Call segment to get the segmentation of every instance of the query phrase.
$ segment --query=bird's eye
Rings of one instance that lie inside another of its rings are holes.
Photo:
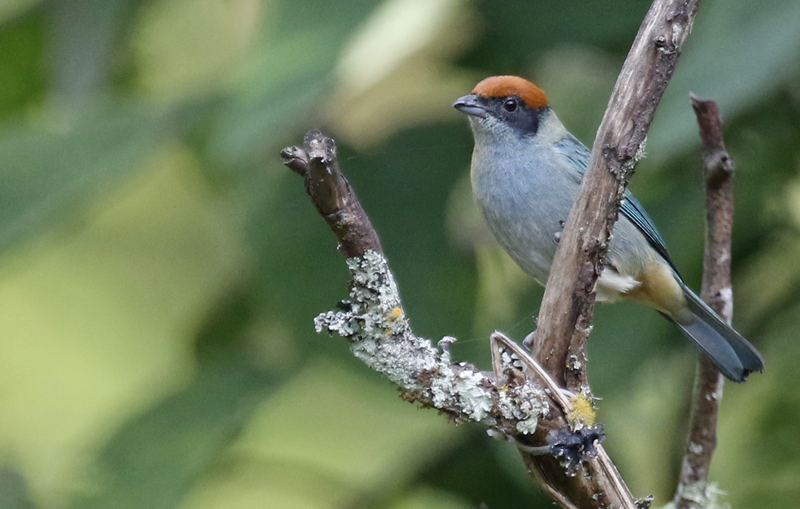
[[[514,112],[518,107],[518,101],[514,98],[507,98],[503,104],[503,108],[508,112]]]

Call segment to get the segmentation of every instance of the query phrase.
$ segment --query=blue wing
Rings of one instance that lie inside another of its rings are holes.
[[[669,264],[677,275],[678,272],[671,259],[664,241],[654,224],[642,206],[629,190],[626,190],[625,197],[620,206],[620,212],[638,228],[643,233],[650,244]],[[561,151],[576,168],[581,180],[585,173],[590,157],[590,150],[573,136],[569,134],[566,138],[556,143],[555,148]]]
[[[642,206],[629,190],[626,189],[625,198],[621,204],[620,212],[638,227],[644,234],[648,241],[659,254],[669,263],[676,275],[680,277],[676,268],[670,256],[664,241],[654,224]]]

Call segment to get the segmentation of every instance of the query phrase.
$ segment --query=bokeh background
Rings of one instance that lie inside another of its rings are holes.
[[[472,204],[468,180],[471,134],[451,103],[485,76],[509,72],[531,78],[548,91],[552,105],[573,133],[590,145],[618,71],[649,4],[646,0],[551,1],[371,0],[2,0],[0,12],[0,508],[392,508],[552,507],[530,481],[513,446],[488,439],[477,425],[450,426],[444,417],[400,401],[395,388],[350,357],[345,341],[314,333],[312,319],[347,295],[348,274],[331,235],[306,198],[300,178],[281,166],[278,151],[318,126],[338,140],[342,164],[380,234],[415,331],[429,337],[458,336],[453,355],[488,368],[488,333],[498,328],[519,339],[531,330],[541,293],[492,242]],[[631,187],[653,216],[690,285],[699,287],[703,236],[703,197],[699,140],[687,93],[718,100],[725,117],[727,146],[738,164],[734,250],[735,325],[765,354],[767,370],[744,385],[727,385],[712,477],[735,507],[796,507],[800,492],[800,90],[800,1],[706,0],[653,126],[647,149]],[[659,506],[671,497],[679,468],[695,354],[676,330],[652,312],[624,303],[598,307],[590,348],[590,376],[608,434],[606,444],[637,497],[653,493]]]

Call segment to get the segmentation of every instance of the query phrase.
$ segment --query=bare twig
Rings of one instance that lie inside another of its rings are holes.
[[[304,139],[304,148],[296,147],[288,147],[281,151],[284,164],[304,178],[306,190],[318,211],[339,239],[341,251],[348,258],[359,256],[370,250],[379,253],[383,253],[377,234],[348,181],[340,171],[333,140],[322,135],[319,131],[314,130],[307,133]]]
[[[683,44],[691,29],[699,0],[655,0],[645,18],[621,71],[596,138],[588,168],[578,197],[568,218],[551,270],[539,314],[534,349],[535,356],[557,381],[571,390],[588,392],[586,373],[586,341],[591,329],[591,320],[595,299],[593,289],[601,268],[601,261],[607,250],[607,243],[618,213],[619,205],[637,159],[641,156],[646,135],[656,108],[671,77]]]
[[[726,150],[722,130],[722,123],[716,102],[709,100],[700,100],[692,94],[691,99],[698,121],[703,148],[706,186],[706,239],[704,259],[704,269],[701,296],[720,316],[730,323],[733,309],[732,291],[730,278],[732,229],[734,208],[732,186],[733,162]],[[690,427],[674,502],[677,509],[687,509],[698,507],[697,502],[706,498],[708,475],[712,458],[716,445],[716,431],[719,407],[723,395],[724,378],[709,358],[701,354],[698,363],[692,397]]]

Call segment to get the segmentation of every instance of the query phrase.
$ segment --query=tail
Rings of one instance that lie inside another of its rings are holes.
[[[735,382],[744,382],[751,372],[763,370],[764,366],[763,358],[753,345],[728,325],[708,306],[687,287],[681,282],[689,309],[694,316],[694,320],[689,324],[676,323],[681,329],[684,334],[695,342],[715,364],[726,377]]]

